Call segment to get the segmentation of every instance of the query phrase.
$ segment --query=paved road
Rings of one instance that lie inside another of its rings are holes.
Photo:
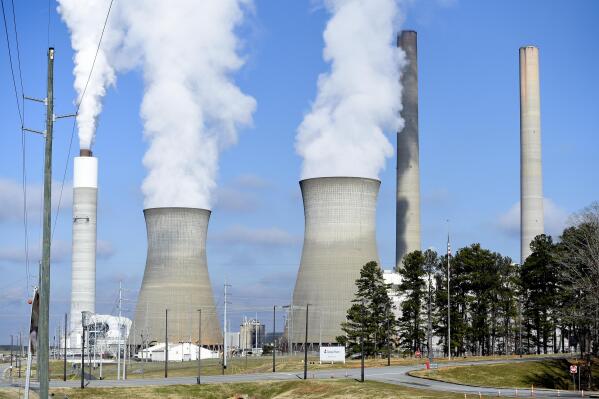
[[[365,373],[365,379],[415,388],[447,392],[463,393],[473,395],[485,395],[515,397],[532,397],[530,390],[502,389],[483,387],[476,387],[430,380],[409,376],[408,372],[420,369],[423,366],[397,366],[374,368],[366,368]],[[267,381],[285,381],[303,378],[303,372],[278,372],[276,373],[267,373],[202,376],[202,383],[221,383]],[[174,377],[166,379],[162,378],[142,379],[129,379],[124,381],[108,380],[94,380],[89,382],[87,386],[92,387],[126,387],[183,384],[196,384],[196,377]],[[336,369],[308,372],[308,379],[360,379],[360,369],[351,369]],[[540,360],[536,359],[511,359],[487,361],[445,363],[442,365],[449,365],[465,366],[479,364],[491,364],[536,361]],[[558,390],[534,389],[534,396],[538,398],[553,398],[558,397]],[[78,387],[80,382],[72,381],[51,381],[51,387]],[[581,392],[565,391],[559,391],[559,397],[569,398],[582,397]],[[584,397],[599,397],[599,392],[588,393],[584,392]],[[1,386],[16,386],[3,379]],[[4,376],[4,369],[0,367],[0,375]]]

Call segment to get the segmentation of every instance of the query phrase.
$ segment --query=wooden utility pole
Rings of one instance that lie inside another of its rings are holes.
[[[46,113],[45,150],[44,175],[44,183],[43,230],[43,237],[42,260],[39,275],[40,297],[38,341],[38,365],[39,395],[40,399],[48,399],[49,377],[49,311],[50,277],[51,223],[51,196],[52,174],[52,141],[54,114],[53,105],[53,84],[54,48],[48,48]]]

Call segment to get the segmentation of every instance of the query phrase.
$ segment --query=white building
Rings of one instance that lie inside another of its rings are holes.
[[[168,361],[193,361],[198,359],[198,346],[191,343],[169,343],[168,348]],[[159,343],[148,348],[139,351],[135,356],[136,360],[159,361],[165,361],[165,343]],[[200,359],[210,359],[219,357],[219,353],[202,347],[200,354]]]
[[[401,303],[402,299],[397,290],[398,287],[401,282],[401,276],[396,272],[392,270],[383,270],[383,277],[385,284],[391,284],[390,288],[388,291],[388,295],[394,307],[393,311],[395,318],[399,318],[401,315]]]

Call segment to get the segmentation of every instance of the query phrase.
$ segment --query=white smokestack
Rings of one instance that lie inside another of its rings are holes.
[[[305,117],[298,130],[296,145],[297,152],[304,157],[302,179],[325,176],[351,176],[376,178],[385,165],[385,159],[393,155],[393,148],[384,132],[401,130],[403,122],[399,115],[401,107],[401,90],[399,72],[405,62],[403,52],[395,46],[394,39],[399,13],[397,2],[393,0],[325,0],[326,9],[332,14],[324,33],[325,46],[324,60],[331,63],[331,71],[320,76],[318,82],[318,94],[310,112]]]
[[[105,0],[58,0],[59,5],[58,9],[71,34],[71,43],[75,52],[74,59],[75,68],[73,72],[75,77],[74,86],[81,102],[77,117],[78,131],[81,149],[91,149],[94,141],[97,119],[102,109],[102,100],[106,93],[106,88],[116,82],[115,70],[110,59],[111,53],[121,40],[122,32],[117,28],[118,24],[109,23],[103,37],[101,46],[94,64],[94,60],[110,2]],[[90,72],[93,64],[94,66],[90,78]],[[111,19],[117,18],[111,13]],[[84,90],[86,94],[81,101]],[[90,80],[86,87],[88,76]]]
[[[89,155],[74,158],[73,199],[72,274],[72,286],[70,324],[70,340],[69,347],[74,348],[80,347],[82,330],[81,323],[81,311],[95,312],[95,282],[97,234],[97,193],[98,159]]]

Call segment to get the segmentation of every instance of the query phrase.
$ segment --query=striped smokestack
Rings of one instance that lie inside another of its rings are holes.
[[[401,115],[405,123],[404,127],[397,135],[397,182],[396,205],[396,267],[400,268],[403,257],[408,253],[421,249],[420,222],[420,193],[419,170],[419,138],[418,115],[418,76],[417,53],[417,33],[413,31],[402,31],[398,38],[398,45],[405,53],[407,64],[401,76],[401,81],[403,89],[402,98],[403,105]]]

